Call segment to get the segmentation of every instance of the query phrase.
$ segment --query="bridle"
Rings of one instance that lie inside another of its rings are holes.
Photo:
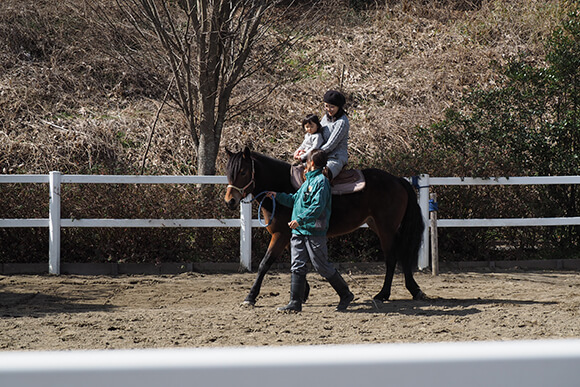
[[[243,200],[250,194],[246,194],[246,190],[253,184],[255,189],[255,171],[254,160],[252,157],[252,176],[250,181],[244,187],[240,188],[232,184],[228,184],[227,188],[232,188],[239,192],[242,196],[241,201],[245,203],[250,203],[262,196],[263,196],[259,203],[258,212],[258,220],[261,226],[266,227],[270,226],[275,215],[276,207],[276,200],[272,198],[272,206],[273,206],[270,218],[267,224],[263,223],[261,217],[261,211],[264,200],[268,197],[267,192],[269,191],[264,191],[258,194],[254,198],[250,198],[247,202]]]
[[[248,192],[246,195],[246,189],[248,189],[253,183],[255,187],[255,173],[254,160],[253,158],[251,159],[252,163],[252,174],[251,179],[248,184],[241,188],[231,184],[228,184],[227,188],[231,188],[234,189],[239,192],[242,196],[242,198],[244,198],[250,194]]]

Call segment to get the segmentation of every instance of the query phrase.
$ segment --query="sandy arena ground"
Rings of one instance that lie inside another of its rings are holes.
[[[70,350],[79,349],[252,346],[462,341],[580,338],[580,273],[568,271],[511,271],[500,272],[446,272],[436,278],[426,273],[416,273],[417,281],[428,296],[433,298],[429,301],[413,301],[403,285],[401,274],[396,274],[391,302],[376,305],[370,300],[382,283],[383,275],[378,273],[343,273],[357,298],[346,313],[333,311],[338,299],[328,283],[314,272],[308,277],[312,287],[310,299],[301,314],[285,314],[276,312],[276,307],[285,305],[289,298],[290,275],[286,272],[272,272],[266,277],[260,298],[255,308],[241,308],[241,304],[254,279],[254,273],[234,274],[204,274],[194,273],[166,276],[53,276],[22,275],[0,276],[0,350]]]

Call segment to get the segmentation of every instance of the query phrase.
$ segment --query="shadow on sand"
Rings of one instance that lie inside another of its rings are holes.
[[[442,298],[433,298],[426,300],[394,300],[383,303],[372,300],[355,300],[346,312],[349,313],[372,313],[395,314],[418,316],[464,316],[476,314],[483,311],[476,306],[483,305],[494,305],[498,306],[505,305],[550,305],[557,304],[557,302],[551,302],[527,300],[493,299],[484,299],[480,298],[472,299]]]
[[[113,310],[116,306],[107,304],[87,303],[87,298],[80,299],[76,298],[48,295],[38,292],[20,293],[3,291],[5,292],[0,292],[0,318],[15,317],[41,316],[50,314],[69,313],[81,313],[93,311],[108,311]]]

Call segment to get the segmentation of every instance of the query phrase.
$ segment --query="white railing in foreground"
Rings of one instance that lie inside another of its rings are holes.
[[[0,352],[0,385],[25,387],[40,386],[54,387],[67,386],[101,387],[134,386],[145,387],[193,385],[223,387],[230,386],[245,387],[313,385],[321,387],[371,387],[382,386],[415,387],[419,386],[442,387],[482,386],[507,387],[543,387],[550,386],[567,387],[578,386],[580,379],[580,340],[566,340],[409,344],[392,344],[329,346],[169,349],[38,352]]]
[[[427,226],[424,231],[423,240],[419,258],[419,268],[423,269],[429,266],[429,192],[430,186],[435,186],[442,185],[451,186],[496,185],[545,185],[568,184],[580,184],[580,176],[558,176],[481,178],[437,177],[431,177],[428,175],[421,175],[418,180],[419,192],[419,201],[424,219]],[[580,225],[580,217],[559,217],[555,218],[508,218],[486,219],[437,219],[437,228],[442,227],[493,227],[538,226]],[[442,213],[438,211],[438,216]]]
[[[0,219],[0,227],[49,227],[49,274],[60,274],[60,231],[61,227],[120,227],[124,228],[139,227],[240,227],[240,265],[247,270],[251,270],[251,228],[259,226],[258,221],[251,218],[251,203],[240,203],[240,219],[61,219],[61,185],[68,183],[93,184],[227,184],[227,178],[223,176],[139,176],[117,175],[64,175],[59,172],[52,172],[48,175],[0,175],[0,183],[48,183],[50,196],[49,219]]]

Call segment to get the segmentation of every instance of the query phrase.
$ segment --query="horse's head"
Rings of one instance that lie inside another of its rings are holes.
[[[230,209],[235,209],[243,198],[250,194],[255,187],[255,172],[254,161],[248,147],[246,147],[243,152],[233,153],[226,149],[229,159],[226,169],[228,182],[226,193],[224,198],[227,205]]]

